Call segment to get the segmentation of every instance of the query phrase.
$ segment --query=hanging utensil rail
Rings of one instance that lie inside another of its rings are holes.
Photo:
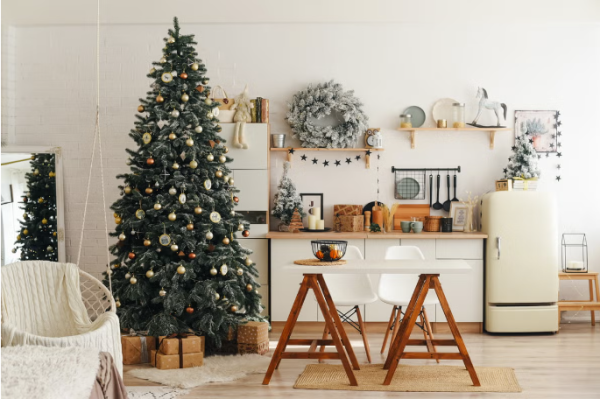
[[[392,166],[391,169],[392,173],[399,171],[403,172],[404,171],[421,171],[425,172],[432,171],[430,172],[437,171],[438,173],[443,171],[450,172],[455,172],[460,173],[461,171],[461,165],[456,168],[397,168]]]

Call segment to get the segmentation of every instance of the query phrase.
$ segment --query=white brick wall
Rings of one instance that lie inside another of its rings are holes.
[[[2,103],[1,110],[2,117],[1,128],[1,139],[2,145],[8,144],[14,142],[15,132],[15,47],[16,31],[15,27],[3,25],[1,31],[1,40],[2,44],[1,57],[1,69],[2,67],[1,88],[2,93],[1,96]]]

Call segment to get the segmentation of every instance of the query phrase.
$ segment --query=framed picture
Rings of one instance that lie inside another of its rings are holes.
[[[304,211],[307,216],[303,218],[303,224],[308,227],[308,212],[311,207],[309,203],[314,202],[313,207],[319,207],[321,210],[321,220],[323,217],[323,212],[324,202],[323,197],[324,199],[323,193],[300,193],[300,195]]]
[[[534,149],[538,152],[543,153],[552,153],[557,152],[560,122],[558,120],[560,112],[555,110],[517,110],[515,113],[515,136],[527,135],[532,141]]]
[[[451,202],[450,217],[452,217],[452,224],[453,222],[452,229],[454,231],[464,231],[465,225],[466,225],[468,208],[467,205],[461,202]]]
[[[13,191],[13,186],[11,183],[9,186],[9,192],[7,193],[2,193],[2,205],[14,202]]]

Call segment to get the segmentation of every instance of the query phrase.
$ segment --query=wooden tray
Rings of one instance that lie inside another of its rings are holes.
[[[309,266],[334,266],[343,265],[347,263],[346,260],[342,259],[335,261],[331,262],[323,261],[316,259],[305,259],[303,260],[296,260],[295,259],[294,264]]]
[[[412,217],[424,217],[430,215],[430,208],[428,204],[408,204],[404,205],[402,204],[397,207],[396,212],[394,216],[394,230],[401,230],[401,221],[410,221]]]

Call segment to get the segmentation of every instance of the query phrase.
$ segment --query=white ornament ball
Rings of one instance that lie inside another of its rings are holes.
[[[45,249],[49,252],[53,252],[53,247],[51,246],[49,246]]]
[[[184,266],[182,265],[180,265],[177,269],[177,273],[180,274],[185,274],[186,270]]]
[[[177,162],[174,162],[172,166],[172,167],[174,170],[178,170],[180,166],[179,165]]]
[[[219,160],[220,163],[225,163],[227,159],[225,155],[220,155]]]
[[[224,264],[220,267],[220,271],[223,276],[227,274],[228,270],[228,266],[225,264]]]
[[[212,232],[208,231],[210,232],[207,232],[205,236],[207,240],[212,240],[214,236]]]
[[[171,113],[171,116],[175,118],[178,118],[180,116],[180,112],[178,110],[174,109]]]
[[[148,270],[146,273],[146,277],[148,278],[152,278],[154,275],[154,274],[153,270]]]
[[[118,236],[119,240],[123,241],[126,240],[126,235],[123,233],[122,233]]]
[[[126,273],[124,277],[126,278],[124,279],[130,279],[132,277],[130,273]]]
[[[163,57],[158,61],[161,63],[166,63],[167,61],[165,57]]]
[[[171,221],[175,221],[177,217],[175,213],[173,212],[172,212],[168,215],[168,219]]]
[[[191,65],[191,69],[195,71],[199,69],[199,67],[198,63],[194,63]]]
[[[220,111],[218,107],[214,107],[211,112],[215,116],[213,117],[218,117]]]
[[[239,268],[238,267],[237,272],[236,270],[238,276],[244,275],[242,274],[244,273],[243,269]]]
[[[198,126],[194,129],[196,133],[202,133],[203,129],[202,126]]]
[[[159,296],[164,296],[166,295],[166,291],[163,289],[162,288],[159,292]]]
[[[195,169],[198,167],[198,163],[194,160],[192,160],[189,164],[190,168]]]
[[[131,159],[127,159],[126,164],[127,165],[131,165],[132,163]]]
[[[189,95],[185,93],[181,96],[181,100],[184,102],[188,102],[189,100]]]
[[[173,252],[179,251],[177,250],[179,249],[178,245],[174,244],[172,245],[170,246],[172,247],[170,247]]]
[[[137,283],[137,278],[135,277],[131,277],[130,280],[130,282],[132,285]]]
[[[224,174],[223,179],[224,183],[227,183],[230,178],[229,176],[225,175]]]
[[[214,160],[214,155],[212,154],[208,154],[206,158],[209,162],[215,161]]]
[[[232,185],[234,185],[234,179],[232,178],[229,179],[229,184]]]
[[[213,119],[214,115],[212,112],[208,112],[207,115],[208,119]]]
[[[175,38],[171,36],[170,36],[167,41],[167,42],[171,44],[174,43],[175,43]]]
[[[172,186],[169,190],[169,194],[171,195],[175,195],[177,194],[177,190],[173,187]]]
[[[193,139],[189,138],[186,141],[186,145],[190,147],[191,147],[195,144],[194,143]]]
[[[148,72],[151,74],[153,74],[157,71],[156,70],[155,68],[150,68],[152,69]]]
[[[219,300],[220,298],[220,297],[219,293],[215,293],[215,300]]]
[[[158,203],[157,203],[155,204],[154,205],[154,210],[160,210],[162,207],[162,205]]]
[[[243,224],[239,224],[238,227],[238,231],[242,231],[244,230],[244,226]]]
[[[246,266],[250,266],[253,262],[250,258],[246,258],[245,262]]]
[[[206,98],[205,100],[205,104],[210,105],[212,104],[212,100],[210,98]]]
[[[210,274],[214,276],[215,275],[219,272],[213,267],[212,269],[211,267]]]
[[[230,213],[232,216],[235,216],[235,210],[231,210]]]

